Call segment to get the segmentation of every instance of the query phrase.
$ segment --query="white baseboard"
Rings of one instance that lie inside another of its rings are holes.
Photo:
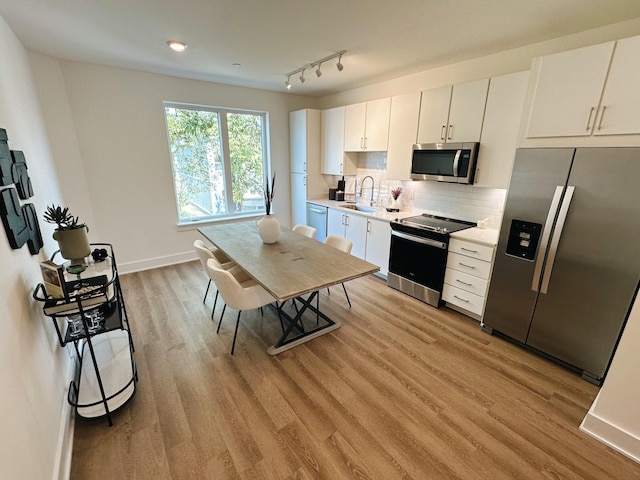
[[[632,434],[621,429],[615,425],[600,417],[594,414],[592,405],[592,409],[588,412],[580,426],[580,430],[590,435],[599,441],[630,458],[640,464],[640,439]]]
[[[183,263],[198,259],[194,251],[153,258],[128,263],[118,264],[118,270],[120,274],[132,273],[166,266]]]
[[[73,447],[75,419],[74,410],[67,400],[69,386],[75,375],[75,352],[69,355],[71,358],[66,376],[66,386],[63,406],[60,419],[58,439],[58,450],[57,461],[52,474],[52,480],[68,480],[70,477]]]

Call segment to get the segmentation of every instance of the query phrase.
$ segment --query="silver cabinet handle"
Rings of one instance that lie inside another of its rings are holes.
[[[478,251],[476,250],[468,249],[464,247],[460,247],[460,249],[471,253],[478,253]]]
[[[603,106],[600,118],[598,125],[598,130],[601,130],[602,126],[603,120],[607,106]]]
[[[371,232],[371,224],[370,220],[367,219],[367,223],[366,232],[369,233]]]
[[[595,108],[596,107],[591,107],[590,110],[586,125],[586,131],[589,131],[590,129],[591,118],[592,118]]]
[[[306,172],[307,170],[307,165],[305,161],[303,164],[303,172]]]
[[[455,298],[466,303],[469,303],[469,300],[462,298],[456,295],[454,295],[454,299]]]
[[[532,280],[532,289],[534,292],[538,292],[542,272],[542,268],[549,239],[552,228],[553,221],[558,210],[563,190],[563,186],[557,186],[555,191],[542,234]]]
[[[472,284],[470,283],[465,282],[458,279],[456,279],[456,283],[457,282],[466,286],[472,286]]]
[[[449,125],[448,129],[447,140],[452,140],[453,126],[454,125]]]
[[[446,129],[446,125],[442,125],[441,134],[441,140],[445,141]]]
[[[469,265],[459,262],[458,263],[459,265],[467,268],[473,269],[477,268],[475,266]]]
[[[562,233],[575,188],[574,186],[568,186],[561,206],[556,225],[549,250],[547,261],[540,290],[540,292],[546,294],[553,268],[558,246]]]

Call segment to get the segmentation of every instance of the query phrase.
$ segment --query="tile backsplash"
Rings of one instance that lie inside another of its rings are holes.
[[[489,228],[499,228],[501,221],[506,193],[506,189],[493,189],[428,181],[408,181],[388,180],[385,175],[386,171],[386,152],[358,153],[357,173],[355,177],[345,177],[346,185],[347,201],[353,199],[355,183],[357,182],[358,192],[363,178],[368,175],[374,178],[373,204],[384,208],[391,203],[390,191],[398,186],[403,186],[404,192],[399,198],[403,209],[407,209],[470,221],[476,221],[489,218]],[[368,182],[364,192],[360,198],[360,202],[368,203],[372,200]]]

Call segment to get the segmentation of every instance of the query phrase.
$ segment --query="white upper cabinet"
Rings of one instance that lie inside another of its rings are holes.
[[[318,111],[311,111],[306,109],[290,112],[290,147],[291,173],[307,173],[307,160],[313,161],[313,156],[318,157],[317,152],[309,152],[310,148],[317,148],[318,136],[317,132],[319,127],[318,122],[319,117],[314,114]],[[311,155],[311,160],[308,156]]]
[[[581,136],[591,135],[598,116],[599,103],[614,47],[614,42],[606,43],[546,56],[538,59],[534,68],[537,74],[534,96],[526,137]]]
[[[529,71],[525,71],[491,78],[483,126],[474,186],[490,188],[508,188],[515,154],[518,143],[529,75]]]
[[[640,133],[640,36],[621,40],[617,42],[600,109],[600,115],[594,131],[594,135],[636,134]]]
[[[412,149],[413,144],[416,143],[417,135],[418,121],[420,109],[420,92],[391,97],[391,106],[387,158],[387,168],[386,175],[388,179],[409,180],[410,176]]]
[[[355,175],[356,171],[356,165],[344,154],[345,122],[345,106],[322,110],[321,119],[321,142],[322,146],[321,161],[321,173],[329,175]]]
[[[468,142],[478,142],[480,139],[489,83],[487,79],[451,86],[447,86],[423,91],[422,95],[417,139],[417,143]]]
[[[344,151],[386,151],[388,144],[390,110],[391,98],[385,98],[377,100],[365,102],[346,106],[345,117],[344,146]]]
[[[291,198],[292,220],[296,223],[306,223],[306,198],[314,198],[327,194],[328,186],[321,174],[320,167],[320,129],[321,112],[312,108],[290,112],[289,117],[290,138]]]

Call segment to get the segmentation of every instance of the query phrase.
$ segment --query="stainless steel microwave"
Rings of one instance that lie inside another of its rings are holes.
[[[444,182],[467,184],[473,184],[475,175],[479,143],[475,142],[467,143],[449,143],[417,144],[413,145],[411,168],[411,179],[416,180],[428,180]]]

